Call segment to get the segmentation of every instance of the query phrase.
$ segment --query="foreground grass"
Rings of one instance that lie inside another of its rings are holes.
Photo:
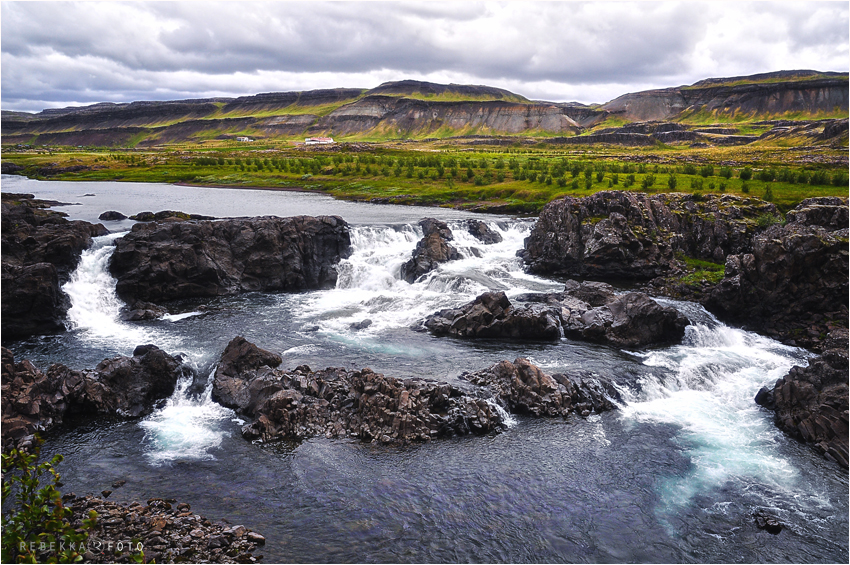
[[[63,180],[106,180],[320,191],[344,199],[439,206],[507,213],[537,214],[547,202],[566,195],[580,197],[602,190],[748,195],[772,201],[784,212],[806,198],[816,196],[848,196],[847,151],[824,148],[795,151],[779,147],[681,148],[561,147],[545,144],[471,150],[440,139],[429,143],[359,145],[308,151],[282,144],[244,146],[228,143],[183,144],[147,150],[130,150],[50,148],[15,151],[5,147],[2,161],[22,166],[27,177]]]

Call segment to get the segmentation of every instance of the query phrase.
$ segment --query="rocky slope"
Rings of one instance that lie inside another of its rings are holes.
[[[135,224],[130,233],[116,241],[109,268],[111,273],[117,280],[116,292],[127,302],[141,301],[162,302],[183,298],[221,296],[253,291],[292,291],[333,287],[336,281],[335,263],[351,254],[351,245],[347,222],[336,216],[278,218],[270,217],[216,221],[166,221]]]
[[[730,254],[726,259],[724,277],[704,301],[706,307],[723,319],[786,341],[792,340],[799,345],[816,348],[829,331],[837,327],[848,327],[848,200],[836,197],[822,197],[804,200],[794,210],[787,212],[785,225],[776,224],[753,237],[751,249]]]
[[[824,354],[810,361],[807,367],[795,366],[771,388],[760,389],[755,402],[775,412],[775,422],[778,427],[800,441],[810,444],[827,458],[834,461],[844,468],[848,469],[848,369],[848,344],[847,329],[832,331],[826,342]]]
[[[31,195],[2,193],[2,314],[0,323],[4,339],[22,339],[30,336],[65,331],[63,320],[70,305],[66,295],[61,290],[61,285],[67,282],[83,251],[91,245],[93,236],[103,235],[108,232],[103,225],[65,219],[64,214],[48,210],[51,203],[37,200]]]
[[[660,89],[623,95],[603,105],[602,109],[631,121],[674,120],[700,112],[717,117],[743,115],[771,117],[785,113],[830,114],[836,111],[848,112],[848,82],[846,73],[820,73],[813,71],[786,71],[743,77],[735,77],[724,79],[708,79],[687,87]]]
[[[768,119],[788,113],[816,118],[845,116],[848,110],[847,74],[795,71],[726,79],[711,79],[687,86],[627,94],[600,106],[532,101],[504,90],[487,86],[445,85],[416,81],[389,82],[370,90],[344,88],[298,92],[268,93],[231,99],[224,98],[162,102],[104,103],[85,107],[48,110],[32,115],[15,112],[2,112],[3,143],[30,143],[35,135],[39,144],[95,145],[157,144],[207,138],[216,131],[221,139],[232,139],[242,134],[271,138],[319,135],[364,135],[396,138],[423,137],[448,134],[513,135],[562,134],[561,143],[623,143],[631,145],[706,140],[721,143],[750,143],[754,138],[711,132],[686,131],[661,135],[625,131],[603,132],[579,138],[570,137],[611,117],[630,122],[685,120],[693,116],[712,116],[720,122],[741,114]]]

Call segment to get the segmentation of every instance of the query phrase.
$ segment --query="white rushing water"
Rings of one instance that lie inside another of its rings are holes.
[[[773,423],[772,416],[756,405],[753,399],[761,386],[770,386],[793,366],[807,364],[808,353],[802,349],[786,346],[765,337],[725,326],[703,310],[702,317],[705,322],[687,327],[683,344],[641,354],[645,366],[667,368],[667,378],[648,374],[639,381],[639,390],[622,389],[626,404],[621,411],[624,417],[639,422],[670,424],[680,427],[675,440],[692,461],[687,474],[663,480],[661,487],[661,512],[673,511],[688,504],[695,495],[722,487],[728,481],[755,481],[779,489],[792,488],[798,471],[780,454],[777,445],[786,440]]]
[[[139,326],[126,323],[120,320],[120,311],[124,304],[115,293],[116,281],[108,271],[108,265],[113,249],[114,240],[126,234],[125,231],[95,238],[91,247],[82,253],[78,267],[62,289],[70,298],[71,306],[67,314],[72,329],[84,333],[84,338],[99,345],[108,344],[124,346],[149,342],[154,337],[153,333]]]
[[[321,331],[346,339],[366,340],[390,329],[413,326],[437,310],[460,306],[486,291],[504,291],[510,296],[525,292],[561,290],[563,285],[524,273],[522,262],[516,255],[531,227],[529,222],[488,222],[489,227],[504,238],[500,243],[484,245],[456,222],[449,221],[455,237],[451,244],[463,255],[461,259],[445,263],[411,284],[401,279],[400,273],[402,265],[411,258],[411,253],[423,235],[419,226],[377,227],[356,227],[351,230],[353,254],[340,263],[336,289],[312,295],[300,305],[299,318],[307,325],[318,325]],[[350,326],[368,319],[372,323],[352,334]]]
[[[210,373],[204,392],[194,397],[190,391],[193,378],[189,377],[180,380],[175,391],[163,407],[141,421],[140,425],[145,431],[145,439],[150,446],[146,456],[152,465],[157,466],[177,461],[213,459],[215,450],[230,432],[225,429],[227,422],[235,418],[234,412],[211,400],[214,368]]]
[[[696,494],[722,486],[727,481],[753,478],[778,487],[792,483],[797,470],[775,449],[782,437],[768,416],[752,400],[758,389],[782,376],[794,364],[806,364],[807,353],[760,336],[724,326],[697,305],[659,300],[682,309],[695,325],[689,326],[682,345],[629,354],[647,367],[664,369],[646,374],[635,388],[621,386],[623,396],[622,417],[632,421],[676,425],[676,442],[693,463],[686,475],[663,480],[661,487],[662,506],[673,509],[686,505]],[[417,225],[352,227],[353,254],[339,264],[338,286],[334,290],[277,296],[261,314],[272,319],[284,316],[314,330],[314,341],[285,349],[283,356],[319,355],[327,342],[342,343],[355,350],[391,353],[405,344],[391,343],[386,337],[420,324],[427,315],[444,308],[461,306],[487,290],[503,290],[509,297],[526,292],[558,291],[562,284],[527,274],[516,255],[531,227],[531,222],[487,222],[504,240],[499,244],[483,245],[456,222],[450,221],[455,239],[452,243],[464,257],[443,265],[411,284],[399,278],[402,264],[408,260],[422,234]],[[107,267],[113,241],[123,234],[113,234],[95,239],[95,245],[83,254],[79,267],[64,288],[73,302],[69,317],[75,330],[91,343],[114,343],[125,347],[141,343],[155,343],[173,354],[191,339],[176,331],[120,321],[119,313],[122,305]],[[235,414],[211,401],[211,374],[204,394],[192,395],[190,380],[182,380],[165,406],[140,423],[146,433],[151,464],[212,458]],[[541,367],[551,366],[570,344],[564,342],[533,353]],[[169,327],[200,313],[195,311],[166,317]],[[198,351],[188,353],[196,361],[221,352]],[[601,445],[609,445],[601,422],[595,421]],[[502,416],[509,427],[517,426],[517,420],[507,412]],[[370,319],[371,324],[356,330],[351,326]]]

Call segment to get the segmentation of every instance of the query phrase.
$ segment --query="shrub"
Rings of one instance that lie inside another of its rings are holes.
[[[668,178],[668,188],[670,191],[675,192],[677,184],[677,180],[676,176],[671,174]]]
[[[727,180],[731,178],[733,173],[731,167],[725,166],[721,167],[719,172],[719,176]]]
[[[16,449],[2,456],[2,504],[5,511],[2,536],[2,563],[13,563],[59,562],[68,563],[81,561],[89,531],[96,525],[97,513],[91,510],[88,519],[83,521],[83,528],[78,533],[69,521],[72,516],[72,510],[63,506],[61,493],[56,489],[60,484],[60,477],[55,468],[63,459],[61,455],[56,455],[49,461],[37,464],[43,441],[37,436],[30,454]],[[41,487],[41,476],[48,473],[52,478],[47,485]],[[6,504],[14,494],[15,506]]]
[[[740,171],[739,176],[739,178],[744,181],[749,180],[752,178],[752,169],[749,167],[745,167]]]
[[[714,167],[711,165],[705,165],[700,168],[699,172],[700,176],[706,178],[713,175],[714,173]]]
[[[694,178],[692,179],[691,180],[691,190],[696,192],[697,191],[701,191],[703,187],[703,179],[701,178]]]
[[[742,187],[741,189],[743,193],[748,194],[749,192],[749,187],[747,183],[746,182],[742,182]]]
[[[766,228],[772,225],[777,224],[782,222],[782,218],[768,213],[766,213],[761,215],[756,218],[756,223],[758,227],[762,228]]]
[[[683,166],[683,171],[682,169],[683,174],[688,175],[695,175],[697,174],[697,170],[694,164],[687,164]]]
[[[774,200],[774,196],[770,185],[766,185],[765,190],[763,197],[763,201],[764,200],[768,202],[772,202]]]

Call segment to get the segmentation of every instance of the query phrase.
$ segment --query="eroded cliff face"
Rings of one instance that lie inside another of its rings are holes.
[[[754,84],[697,83],[693,86],[655,90],[627,94],[603,105],[601,109],[633,121],[674,120],[688,114],[703,112],[724,116],[746,115],[768,117],[786,113],[825,114],[848,111],[848,83],[846,77],[835,77],[799,82],[777,82]]]

